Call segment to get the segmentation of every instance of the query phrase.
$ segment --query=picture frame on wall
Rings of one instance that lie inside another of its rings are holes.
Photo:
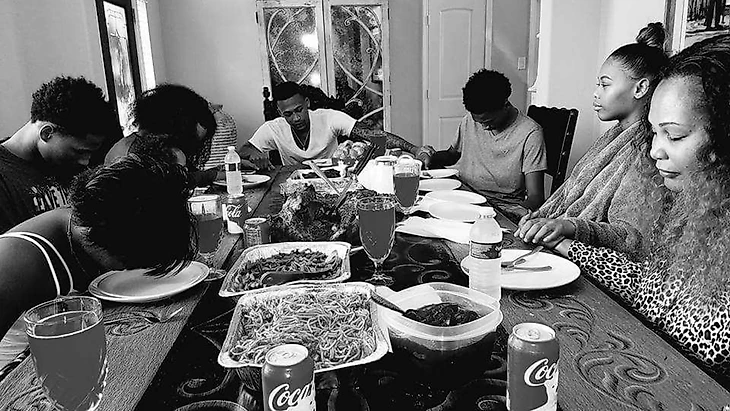
[[[666,0],[665,15],[665,27],[668,33],[667,49],[672,54],[677,52],[701,40],[721,34],[730,34],[730,0]]]

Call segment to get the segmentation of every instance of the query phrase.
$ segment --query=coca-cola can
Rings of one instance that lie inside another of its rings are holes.
[[[232,234],[239,234],[243,233],[243,229],[248,213],[248,208],[246,200],[243,195],[228,195],[223,203],[224,209],[224,213],[228,232]]]
[[[258,217],[259,218],[250,218],[245,220],[244,227],[244,243],[247,248],[257,245],[263,244],[267,244],[271,242],[270,231],[270,226],[267,219]]]
[[[262,383],[265,411],[311,411],[316,409],[314,375],[314,361],[309,355],[307,347],[297,344],[284,344],[271,349],[267,352],[262,372]]]
[[[559,343],[554,330],[549,326],[538,323],[523,323],[515,326],[508,340],[507,365],[507,407],[509,411],[548,410],[557,410],[557,399],[559,351]]]

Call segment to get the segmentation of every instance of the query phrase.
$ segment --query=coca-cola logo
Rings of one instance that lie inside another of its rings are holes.
[[[548,359],[544,358],[535,362],[529,367],[526,370],[524,374],[524,382],[529,386],[535,387],[545,385],[545,382],[552,379],[558,371],[558,363],[557,361],[551,364],[548,363]]]
[[[314,383],[312,382],[303,387],[294,389],[293,391],[290,391],[290,385],[286,383],[280,385],[274,388],[269,395],[268,400],[269,409],[277,411],[292,409],[301,404],[304,405],[306,401],[311,401],[314,394]]]
[[[240,205],[227,205],[226,210],[227,215],[229,219],[234,218],[239,218],[242,214],[243,210],[243,206],[242,204]]]

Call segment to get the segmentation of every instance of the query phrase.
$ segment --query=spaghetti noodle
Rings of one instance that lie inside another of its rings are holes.
[[[369,300],[366,295],[332,290],[325,290],[256,300],[250,307],[245,307],[235,344],[229,351],[230,357],[236,361],[249,363],[253,365],[263,365],[265,356],[268,350],[280,344],[295,343],[306,346],[315,362],[315,369],[327,368],[356,361],[366,357],[375,351],[376,340],[369,308]]]

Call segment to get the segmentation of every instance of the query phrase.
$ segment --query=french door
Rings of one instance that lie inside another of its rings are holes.
[[[390,130],[390,104],[388,36],[388,4],[386,0],[257,0],[257,18],[260,36],[262,69],[265,86],[269,87],[282,81],[292,81],[317,87],[329,95],[344,100],[348,112],[359,120],[379,129]]]

